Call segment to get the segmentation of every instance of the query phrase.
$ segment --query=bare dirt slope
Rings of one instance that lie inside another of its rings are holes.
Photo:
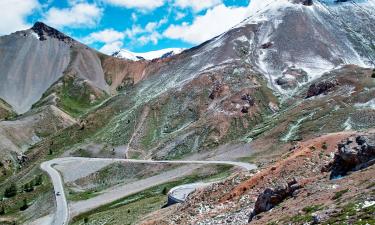
[[[281,183],[295,178],[302,187],[295,195],[285,200],[270,211],[261,214],[250,224],[302,224],[312,222],[319,217],[320,223],[339,223],[365,221],[374,222],[373,207],[374,181],[374,166],[368,168],[361,171],[353,172],[342,179],[330,180],[329,173],[321,171],[332,159],[338,142],[350,136],[355,135],[355,132],[343,132],[323,136],[310,140],[298,143],[296,148],[280,157],[277,162],[271,164],[250,177],[246,174],[241,174],[220,184],[214,185],[192,195],[186,203],[168,209],[157,212],[146,218],[144,224],[247,224],[251,211],[258,196],[266,187],[275,187]]]
[[[72,125],[77,122],[74,119],[54,106],[47,106],[31,112],[16,120],[12,121],[4,121],[0,122],[0,139],[1,143],[0,149],[0,153],[4,159],[9,157],[10,152],[20,156],[30,147],[40,141],[44,138],[56,132]]]

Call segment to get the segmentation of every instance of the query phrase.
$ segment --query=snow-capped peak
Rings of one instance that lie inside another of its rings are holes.
[[[144,60],[151,60],[161,58],[166,58],[179,54],[186,49],[180,48],[167,48],[161,50],[153,51],[142,53],[135,53],[125,49],[122,49],[112,54],[112,56],[119,58],[131,60],[135,61]]]

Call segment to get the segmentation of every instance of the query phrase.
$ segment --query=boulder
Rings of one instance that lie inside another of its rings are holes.
[[[288,183],[284,183],[280,185],[275,188],[266,188],[258,197],[255,203],[254,209],[250,215],[249,222],[252,221],[254,217],[263,212],[264,212],[268,211],[274,207],[279,204],[287,198],[293,196],[294,192],[303,187],[294,179]]]
[[[306,97],[307,98],[314,97],[312,96],[317,96],[323,94],[327,94],[333,90],[334,88],[335,87],[339,85],[338,81],[336,80],[330,80],[332,81],[327,80],[327,81],[318,82],[318,83],[311,84],[307,92]]]
[[[331,172],[331,179],[332,179],[347,175],[348,172],[362,169],[372,165],[375,163],[375,137],[372,137],[360,135],[355,138],[349,138],[345,140],[338,144],[338,149],[336,153],[332,162],[327,166],[327,170]]]

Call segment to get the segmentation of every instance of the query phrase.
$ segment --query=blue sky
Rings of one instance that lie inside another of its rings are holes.
[[[72,36],[82,42],[101,51],[109,54],[122,48],[137,52],[144,52],[166,48],[177,47],[186,48],[194,46],[223,32],[243,20],[248,10],[249,0],[0,0],[0,7],[6,9],[1,17],[5,18],[0,22],[0,35],[8,34],[17,30],[26,29],[37,21],[42,21]]]

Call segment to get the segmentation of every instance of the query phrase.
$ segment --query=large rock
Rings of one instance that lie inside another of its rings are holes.
[[[311,84],[307,92],[306,97],[307,98],[314,97],[312,96],[317,96],[322,94],[326,94],[333,90],[333,88],[337,86],[338,85],[338,81],[336,80],[333,80],[329,81],[324,81],[316,83]]]
[[[276,189],[270,188],[266,188],[258,197],[255,204],[254,209],[251,214],[249,220],[249,222],[257,215],[263,212],[269,211],[271,209],[289,197],[292,196],[295,191],[301,188],[301,187],[296,180],[292,180],[292,181],[283,184],[275,188]]]
[[[363,136],[357,136],[356,138],[352,137],[345,140],[338,144],[338,149],[332,162],[328,165],[328,169],[331,170],[331,179],[336,178],[347,175],[348,172],[362,169],[372,165],[375,163],[375,137]]]

